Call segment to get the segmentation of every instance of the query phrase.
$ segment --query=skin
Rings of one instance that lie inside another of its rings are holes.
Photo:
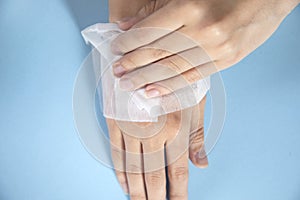
[[[241,60],[253,51],[268,39],[278,27],[284,18],[299,4],[299,0],[227,0],[223,1],[213,0],[158,0],[154,1],[140,0],[110,0],[110,21],[118,23],[120,28],[128,31],[116,38],[112,45],[113,52],[124,56],[114,64],[113,69],[116,76],[121,78],[120,83],[124,90],[133,90],[145,86],[148,98],[167,94],[177,89],[199,80],[221,70],[228,68]],[[207,166],[207,159],[203,150],[203,118],[205,99],[198,106],[175,113],[168,114],[163,128],[151,137],[143,138],[139,137],[152,131],[146,131],[149,124],[128,122],[124,123],[108,119],[107,120],[112,146],[112,157],[117,177],[124,191],[130,195],[131,199],[165,199],[166,193],[166,183],[164,161],[168,161],[167,176],[169,180],[170,200],[187,199],[188,170],[187,163],[189,157],[196,166],[203,167]],[[153,27],[168,31],[162,31],[143,29]],[[166,154],[161,153],[165,145],[171,147],[166,149]],[[140,127],[139,131],[132,130],[133,126]],[[163,122],[163,118],[159,118],[158,124]],[[179,32],[186,37],[175,35]],[[193,40],[193,42],[186,41],[187,37]],[[178,81],[183,77],[187,81]]]
[[[117,178],[124,192],[129,195],[132,200],[148,199],[158,200],[166,198],[166,181],[169,180],[169,199],[174,200],[181,199],[188,199],[188,160],[190,159],[195,166],[202,168],[209,166],[204,147],[204,130],[203,123],[206,98],[204,98],[199,104],[191,108],[168,114],[159,118],[158,122],[148,123],[123,122],[106,118],[110,137],[112,157]],[[137,12],[151,1],[145,0],[110,0],[110,22],[116,22],[125,18],[135,16]],[[161,125],[161,129],[156,130],[152,128]]]
[[[204,147],[203,113],[205,104],[205,98],[199,105],[182,111],[172,113],[159,118],[158,122],[152,123],[145,123],[123,122],[107,119],[107,123],[110,135],[112,158],[117,178],[121,186],[125,193],[130,195],[130,199],[135,200],[145,199],[152,200],[166,200],[166,181],[168,178],[169,184],[169,200],[175,200],[179,199],[181,200],[188,199],[188,163],[189,157],[195,166],[202,168],[207,167],[208,163]],[[162,122],[163,126],[161,130],[153,132],[152,127]],[[141,138],[140,135],[144,135],[151,132],[151,137]],[[138,126],[140,131],[132,131],[132,127]],[[165,124],[163,118],[166,119]]]
[[[134,90],[141,87],[146,87],[146,94],[149,98],[164,95],[204,78],[214,73],[228,68],[239,62],[266,41],[275,31],[287,15],[299,4],[300,0],[226,0],[222,1],[216,0],[158,0],[150,2],[139,10],[137,14],[131,18],[123,19],[118,26],[124,30],[131,30],[122,34],[113,41],[112,48],[115,54],[123,54],[124,56],[114,64],[114,75],[121,78],[120,83],[121,87],[125,90]],[[190,43],[186,41],[187,37],[194,41],[194,43]],[[186,36],[186,37],[180,37],[175,35],[180,33]],[[187,81],[179,81],[182,77]]]

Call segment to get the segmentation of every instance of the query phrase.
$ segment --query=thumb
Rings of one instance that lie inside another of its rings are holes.
[[[190,137],[189,156],[189,157],[191,161],[196,167],[201,168],[206,168],[208,165],[208,161],[205,149],[204,142],[204,132],[203,127],[198,129],[195,132],[191,133]]]
[[[204,97],[201,101],[195,108],[193,111],[193,115],[192,119],[191,130],[190,136],[189,157],[191,161],[195,166],[200,168],[204,168],[208,166],[208,161],[207,156],[205,151],[204,138],[204,113],[206,101],[206,97]]]
[[[125,31],[129,29],[139,22],[143,20],[145,18],[149,16],[163,6],[162,3],[157,3],[161,1],[151,1],[142,7],[135,16],[131,17],[128,17],[124,18],[117,22],[120,29]]]

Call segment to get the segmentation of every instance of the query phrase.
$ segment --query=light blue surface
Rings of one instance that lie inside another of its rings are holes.
[[[80,35],[80,29],[94,23],[107,21],[107,8],[106,1],[96,0],[71,0],[67,1],[51,0],[29,0],[25,1],[9,0],[0,0],[0,141],[0,200],[38,200],[125,199],[114,177],[113,172],[100,164],[89,155],[79,141],[73,124],[72,101],[73,85],[77,71],[88,50]],[[276,34],[260,48],[236,66],[222,73],[227,93],[227,117],[222,136],[217,145],[209,157],[210,167],[201,171],[191,166],[189,195],[190,199],[221,200],[300,200],[300,194],[300,66],[299,62],[300,52],[300,7],[298,7],[284,22]]]

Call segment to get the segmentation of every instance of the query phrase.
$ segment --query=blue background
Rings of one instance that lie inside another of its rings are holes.
[[[72,108],[72,96],[73,86],[77,71],[82,61],[89,51],[80,34],[81,29],[94,23],[107,21],[107,2],[99,0],[25,0],[0,0],[0,200],[16,200],[117,199],[126,199],[118,185],[111,170],[101,165],[88,154],[80,142],[74,126]],[[260,48],[234,67],[222,72],[227,94],[227,116],[222,135],[215,148],[209,156],[210,166],[204,170],[197,169],[191,165],[189,194],[191,199],[219,200],[300,200],[300,66],[299,62],[300,52],[300,6],[284,21],[276,33]],[[210,119],[206,119],[207,126]]]

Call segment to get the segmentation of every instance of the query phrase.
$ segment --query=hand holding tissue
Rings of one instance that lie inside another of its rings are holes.
[[[209,77],[177,90],[167,95],[161,96],[162,97],[149,98],[145,96],[145,88],[140,88],[133,91],[126,91],[121,88],[119,83],[120,78],[114,76],[112,69],[112,64],[117,60],[121,58],[121,56],[114,55],[111,50],[111,43],[117,36],[123,32],[119,29],[117,25],[112,23],[101,23],[90,26],[82,31],[82,35],[86,42],[91,45],[97,51],[93,51],[94,68],[96,79],[102,85],[98,87],[98,93],[102,94],[103,110],[103,115],[107,118],[124,121],[139,122],[156,122],[159,116],[163,115],[188,108],[197,105],[205,96],[210,87],[210,79]]]

